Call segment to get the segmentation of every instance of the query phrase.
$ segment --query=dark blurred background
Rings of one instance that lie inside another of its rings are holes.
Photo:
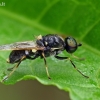
[[[69,93],[64,92],[66,91],[60,90],[56,87],[52,86],[45,86],[39,83],[38,81],[34,80],[30,80],[28,81],[22,81],[17,83],[13,85],[6,85],[0,84],[0,100],[70,100],[68,94]]]

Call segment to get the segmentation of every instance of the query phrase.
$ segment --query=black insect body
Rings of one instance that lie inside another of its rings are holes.
[[[7,62],[9,63],[13,63],[11,64],[19,62],[22,58],[24,55],[25,57],[25,50],[14,50],[10,53],[9,58]]]
[[[45,36],[41,36],[41,35],[37,37],[36,43],[35,43],[32,41],[23,42],[19,42],[12,44],[0,46],[0,50],[9,50],[11,49],[12,51],[9,56],[9,58],[7,62],[14,64],[12,63],[18,63],[12,68],[10,69],[12,69],[11,73],[4,78],[3,81],[7,79],[8,77],[12,75],[12,74],[23,60],[28,59],[33,60],[39,57],[44,59],[47,75],[50,80],[50,74],[49,76],[48,68],[46,60],[46,57],[48,57],[52,55],[56,58],[60,60],[68,59],[77,71],[83,75],[83,76],[88,78],[88,76],[86,76],[79,71],[76,67],[72,61],[69,57],[59,57],[58,54],[63,51],[65,50],[69,53],[71,53],[71,54],[77,50],[78,46],[81,46],[81,44],[77,44],[76,40],[74,38],[70,37],[65,38],[65,40],[63,40],[63,38],[55,34],[49,34]]]
[[[64,50],[65,44],[62,38],[57,35],[53,35],[49,34],[49,35],[44,36],[40,39],[36,41],[37,45],[40,46],[45,47],[44,51],[44,55],[45,57],[49,57],[50,55],[54,55],[54,56],[58,54],[62,51]],[[40,53],[40,55],[41,55],[41,54]]]

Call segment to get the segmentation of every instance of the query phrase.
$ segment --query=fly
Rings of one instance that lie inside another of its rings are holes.
[[[62,57],[58,56],[59,53],[65,50],[67,50],[65,51],[71,54],[75,52],[79,46],[83,45],[79,43],[79,45],[73,37],[67,37],[64,39],[60,36],[56,34],[47,34],[49,35],[42,36],[40,35],[38,36],[36,41],[34,42],[32,41],[18,42],[6,45],[4,45],[0,46],[0,50],[12,50],[7,61],[7,62],[12,64],[17,63],[15,66],[7,70],[11,70],[11,72],[5,77],[4,77],[2,81],[4,81],[10,77],[18,67],[21,63],[23,61],[27,59],[32,60],[33,60],[39,57],[43,59],[45,64],[46,72],[49,80],[50,79],[51,79],[50,75],[49,74],[46,58],[46,57],[50,57],[52,55],[56,58],[60,60],[69,60],[74,68],[82,75],[87,78],[89,78],[89,77],[85,75],[79,70],[78,70],[72,60],[68,57]],[[79,59],[78,57],[74,56],[75,57]]]

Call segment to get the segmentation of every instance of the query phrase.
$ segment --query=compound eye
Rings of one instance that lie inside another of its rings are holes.
[[[69,45],[71,47],[76,47],[77,45],[76,41],[74,41],[76,40],[70,37],[67,39],[68,46]]]
[[[66,39],[65,37],[65,46],[66,44],[65,48],[67,52],[72,53],[76,51],[77,47],[77,43],[75,39],[71,37],[67,37]]]

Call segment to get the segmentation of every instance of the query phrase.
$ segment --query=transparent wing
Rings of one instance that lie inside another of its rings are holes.
[[[26,41],[24,42],[18,42],[10,44],[5,45],[1,45],[0,48],[0,50],[28,50],[32,49],[41,50],[42,49],[43,50],[45,48],[41,47],[37,47],[35,42],[31,41]]]

